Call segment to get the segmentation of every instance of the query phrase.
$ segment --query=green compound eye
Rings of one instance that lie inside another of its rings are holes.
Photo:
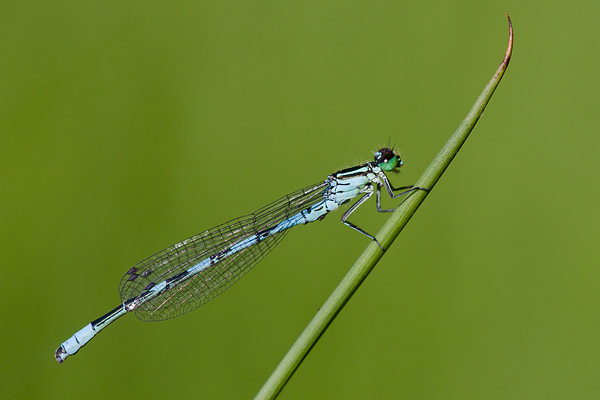
[[[402,166],[403,163],[399,156],[394,154],[393,150],[387,148],[383,148],[376,152],[374,157],[375,161],[382,170],[387,171],[391,171]]]
[[[397,157],[395,157],[390,160],[379,164],[380,168],[385,171],[390,171],[394,169],[398,166],[398,162]]]

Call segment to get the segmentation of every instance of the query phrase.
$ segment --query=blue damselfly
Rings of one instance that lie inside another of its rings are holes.
[[[56,359],[60,364],[70,355],[74,354],[103,328],[130,311],[135,311],[138,318],[148,321],[154,321],[172,318],[190,311],[208,302],[233,284],[270,252],[281,241],[291,227],[324,219],[327,214],[360,195],[362,197],[340,217],[343,223],[373,240],[381,247],[376,238],[347,220],[349,216],[375,193],[377,210],[381,212],[395,211],[391,209],[382,209],[380,205],[380,193],[383,186],[391,198],[396,198],[419,188],[411,186],[393,188],[384,172],[397,172],[404,162],[388,147],[375,152],[374,161],[335,172],[322,181],[289,194],[249,215],[243,216],[191,237],[147,258],[128,270],[120,283],[121,304],[110,312],[90,323],[63,343],[55,352]]]

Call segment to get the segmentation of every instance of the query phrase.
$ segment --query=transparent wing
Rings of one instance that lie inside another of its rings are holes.
[[[122,302],[137,298],[151,287],[180,274],[202,261],[265,229],[272,227],[322,200],[326,187],[326,182],[322,182],[289,194],[251,214],[230,221],[178,243],[142,261],[130,269],[120,281],[120,291]],[[237,281],[272,250],[286,234],[288,230],[284,230],[223,259],[217,263],[173,286],[159,295],[138,305],[135,310],[138,318],[148,321],[154,321],[172,318],[193,310],[211,300]]]

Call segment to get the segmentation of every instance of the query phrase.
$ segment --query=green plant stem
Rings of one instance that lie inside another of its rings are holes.
[[[274,399],[279,393],[324,332],[371,271],[384,253],[373,240],[368,246],[304,330],[258,393],[255,399]],[[417,187],[432,189],[457,153],[480,117],[501,79],[509,63],[513,46],[513,31],[510,19],[507,13],[509,25],[509,42],[504,58],[494,75],[482,92],[468,114],[416,183]],[[416,211],[429,192],[424,190],[417,190],[410,195],[397,209],[387,221],[376,236],[378,240],[386,250],[389,247]]]

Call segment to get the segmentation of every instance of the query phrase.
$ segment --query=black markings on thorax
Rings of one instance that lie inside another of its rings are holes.
[[[343,182],[343,180],[365,175],[366,174],[373,171],[373,163],[369,162],[369,163],[341,170],[331,175],[335,179]]]

